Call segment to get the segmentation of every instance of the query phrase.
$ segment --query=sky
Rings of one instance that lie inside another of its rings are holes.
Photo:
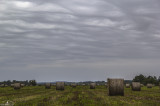
[[[26,80],[35,79],[40,82],[51,81],[106,81],[107,78],[116,78],[133,79],[135,75],[143,74],[145,75],[160,76],[160,4],[160,0],[0,0],[0,81],[9,80]]]

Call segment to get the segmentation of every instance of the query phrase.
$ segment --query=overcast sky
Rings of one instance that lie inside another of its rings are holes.
[[[0,0],[0,81],[7,80],[26,80],[35,79],[38,81],[86,81],[90,80],[94,81],[98,80],[102,80],[106,81],[107,77],[114,78],[132,79],[136,75],[141,73],[145,75],[154,75],[158,77],[160,74],[160,0]]]

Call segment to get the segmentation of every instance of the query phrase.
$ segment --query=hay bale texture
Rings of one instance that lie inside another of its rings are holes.
[[[147,84],[147,88],[152,88],[152,84],[148,83],[150,84]]]
[[[57,82],[56,85],[56,90],[64,90],[64,82]]]
[[[19,83],[14,83],[14,89],[16,90],[21,88],[21,84]]]
[[[130,84],[126,84],[126,88],[130,88]]]
[[[124,79],[108,79],[108,84],[107,82],[108,88],[108,92],[109,96],[116,96],[117,95],[124,96]]]
[[[76,88],[77,84],[75,83],[73,83],[72,82],[71,87]]]
[[[51,87],[51,83],[46,83],[45,85],[45,89],[50,89]]]
[[[96,83],[91,83],[90,85],[90,89],[95,89],[96,85]]]
[[[141,91],[141,86],[140,82],[132,82],[132,90],[135,91]]]

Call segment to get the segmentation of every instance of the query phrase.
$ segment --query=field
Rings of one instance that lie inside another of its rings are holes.
[[[75,88],[73,88],[69,86],[65,86],[65,90],[63,91],[56,91],[54,86],[53,85],[51,89],[45,89],[45,87],[43,86],[28,86],[18,90],[14,90],[14,89],[10,87],[0,88],[0,104],[3,104],[8,101],[8,100],[13,102],[15,106],[109,106],[118,105],[145,106],[160,106],[160,91],[159,87],[154,87],[150,89],[145,87],[142,87],[142,91],[132,91],[131,88],[125,88],[125,96],[108,96],[107,92],[107,88],[104,86],[96,86],[96,89],[89,89],[89,86],[78,86]]]

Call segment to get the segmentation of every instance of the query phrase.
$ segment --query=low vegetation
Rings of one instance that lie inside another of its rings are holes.
[[[110,105],[108,106],[117,105],[129,105],[142,106],[140,105],[148,106],[152,105],[153,106],[159,106],[160,104],[160,90],[158,86],[153,87],[150,89],[146,87],[147,86],[141,88],[141,91],[134,91],[133,92],[131,88],[125,88],[124,92],[124,96],[108,96],[108,92],[106,86],[104,85],[99,85],[101,86],[96,86],[96,89],[90,89],[90,86],[76,86],[76,88],[74,88],[70,86],[65,86],[65,90],[61,91],[62,90],[56,90],[56,86],[51,86],[51,89],[45,89],[45,86],[27,86],[17,90],[15,90],[11,87],[0,87],[0,104],[4,104],[8,101],[12,101],[15,105],[16,106],[65,106],[103,106]]]

